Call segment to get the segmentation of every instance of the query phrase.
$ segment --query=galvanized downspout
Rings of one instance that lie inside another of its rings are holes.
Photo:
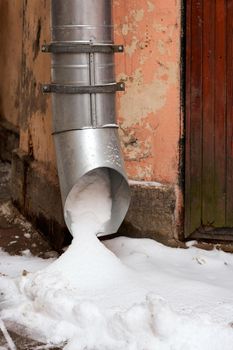
[[[114,52],[123,52],[123,46],[113,45],[113,31],[111,11],[112,4],[110,0],[52,0],[52,44],[42,46],[42,52],[52,52],[52,66],[51,70],[52,84],[43,85],[43,93],[52,93],[53,121],[53,130],[56,152],[59,179],[63,204],[64,208],[67,197],[72,189],[85,174],[97,168],[104,168],[108,171],[111,182],[111,190],[113,202],[111,218],[100,235],[115,233],[118,229],[124,218],[128,209],[130,200],[130,192],[119,143],[119,139],[115,116],[115,91],[124,90],[124,83],[115,83],[114,62]],[[70,231],[71,225],[69,218],[65,217],[66,223]]]

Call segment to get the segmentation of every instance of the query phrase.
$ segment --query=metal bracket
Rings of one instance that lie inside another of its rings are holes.
[[[42,92],[44,93],[48,93],[69,94],[85,94],[106,93],[114,93],[117,91],[123,91],[125,90],[125,86],[124,82],[119,82],[115,83],[102,85],[84,86],[69,85],[53,84],[46,84],[42,85]]]
[[[45,53],[56,53],[54,54],[63,53],[120,53],[124,51],[124,49],[123,45],[103,44],[82,43],[78,42],[53,42],[51,43],[42,45],[41,51]]]

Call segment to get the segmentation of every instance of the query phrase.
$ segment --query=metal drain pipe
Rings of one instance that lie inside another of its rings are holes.
[[[113,45],[113,31],[111,11],[112,5],[111,0],[52,0],[52,42],[42,46],[42,51],[52,53],[52,65],[51,69],[52,83],[43,85],[43,93],[52,93],[53,121],[53,133],[55,144],[59,179],[63,204],[64,208],[67,197],[72,189],[84,175],[95,169],[104,168],[108,171],[111,180],[112,206],[112,214],[110,220],[100,235],[115,233],[118,229],[124,218],[128,209],[130,200],[130,192],[119,143],[118,128],[115,119],[115,91],[124,90],[124,83],[115,83],[114,62],[114,52],[123,52],[123,45]],[[70,231],[71,225],[69,217],[65,216],[66,223]]]

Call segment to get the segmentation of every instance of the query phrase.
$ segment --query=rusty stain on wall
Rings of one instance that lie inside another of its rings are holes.
[[[23,47],[22,62],[22,78],[21,91],[21,95],[23,102],[21,106],[21,128],[24,129],[28,127],[28,118],[31,118],[32,115],[38,111],[42,114],[46,114],[47,105],[47,101],[45,97],[41,93],[40,83],[36,79],[33,69],[28,65],[28,58],[27,54],[24,50],[26,49]]]
[[[41,18],[39,18],[37,23],[36,38],[34,39],[33,46],[33,53],[34,51],[33,60],[35,60],[36,59],[40,50],[40,45],[41,29]]]

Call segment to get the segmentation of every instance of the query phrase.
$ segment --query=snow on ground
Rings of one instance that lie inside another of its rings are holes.
[[[15,322],[25,328],[30,336],[45,343],[61,346],[68,350],[233,350],[233,255],[216,250],[210,251],[203,251],[192,246],[187,249],[170,248],[148,239],[133,239],[121,237],[101,243],[95,235],[103,230],[111,215],[110,185],[107,171],[97,171],[88,175],[71,192],[66,203],[66,220],[70,221],[74,238],[69,248],[56,260],[44,260],[32,256],[26,251],[22,257],[11,257],[0,250],[0,327]]]
[[[192,247],[186,250],[167,247],[148,239],[135,239],[120,237],[105,242],[105,246],[119,258],[122,266],[126,268],[127,273],[123,278],[109,269],[110,276],[103,289],[96,287],[96,281],[80,294],[78,289],[66,285],[66,294],[62,293],[54,276],[56,294],[50,289],[52,301],[47,297],[47,305],[41,305],[43,299],[23,296],[19,293],[26,276],[15,279],[9,278],[20,276],[23,270],[34,271],[53,265],[51,261],[30,256],[14,257],[0,251],[0,271],[10,277],[2,276],[0,280],[0,288],[5,295],[1,304],[1,318],[5,320],[14,319],[30,328],[36,338],[57,343],[70,339],[65,349],[124,349],[197,350],[233,350],[233,330],[231,326],[233,319],[233,255],[216,250],[210,251],[205,251]],[[51,276],[47,276],[46,282],[52,283]],[[108,266],[100,266],[108,272]],[[54,306],[51,310],[50,301]],[[100,278],[97,273],[96,279]]]
[[[14,278],[20,276],[23,272],[26,273],[27,271],[34,272],[35,272],[44,268],[50,264],[55,259],[41,259],[32,255],[29,250],[25,250],[21,252],[22,256],[12,256],[8,254],[5,252],[0,248],[0,276],[3,275],[10,276],[8,277]]]

